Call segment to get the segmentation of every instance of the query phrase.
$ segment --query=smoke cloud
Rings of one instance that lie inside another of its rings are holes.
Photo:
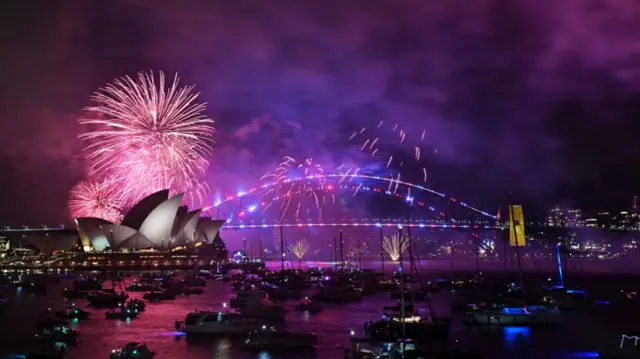
[[[185,84],[195,83],[217,124],[216,149],[207,179],[214,193],[225,193],[254,185],[260,175],[286,155],[312,157],[330,167],[359,159],[359,146],[346,142],[351,133],[363,127],[374,129],[380,121],[395,123],[413,136],[427,130],[423,153],[429,153],[429,187],[453,193],[477,206],[490,211],[511,191],[520,201],[569,201],[578,205],[611,205],[631,195],[639,174],[631,173],[622,180],[613,173],[628,173],[629,159],[639,156],[631,137],[640,130],[632,118],[638,115],[640,2],[628,0],[602,2],[537,0],[371,1],[218,1],[202,0],[155,3],[119,0],[115,1],[4,4],[0,31],[4,68],[0,74],[3,141],[0,147],[3,213],[8,225],[68,222],[66,198],[69,189],[85,175],[81,143],[76,137],[83,129],[76,123],[93,90],[113,78],[151,69],[178,72]],[[414,151],[380,130],[390,154]],[[604,202],[596,197],[598,192],[615,202]],[[605,195],[604,184],[618,188]]]

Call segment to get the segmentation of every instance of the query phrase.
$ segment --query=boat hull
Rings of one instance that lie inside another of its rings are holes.
[[[560,323],[560,316],[557,314],[547,313],[549,314],[528,314],[524,315],[520,314],[485,313],[484,313],[467,313],[467,317],[465,321],[468,324],[493,325],[501,326],[522,325],[556,324]]]
[[[214,322],[207,324],[185,325],[180,331],[186,334],[197,334],[220,335],[235,335],[246,334],[259,328],[262,324],[257,321],[249,321],[241,323],[230,323]]]

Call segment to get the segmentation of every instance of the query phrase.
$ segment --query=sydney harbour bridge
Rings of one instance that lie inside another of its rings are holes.
[[[327,174],[289,178],[277,184],[266,184],[214,199],[210,205],[203,208],[203,215],[227,220],[220,233],[230,250],[239,250],[252,257],[268,260],[280,260],[280,246],[287,247],[300,240],[306,240],[310,247],[307,259],[319,261],[337,261],[337,237],[343,238],[343,254],[349,261],[380,259],[382,237],[403,231],[412,238],[416,257],[425,259],[480,258],[484,261],[505,261],[515,253],[508,243],[508,204],[504,205],[503,216],[498,209],[491,213],[459,199],[426,187],[392,178],[358,173],[349,175]],[[559,240],[573,240],[576,249],[583,249],[579,243],[594,238],[624,237],[626,233],[615,233],[612,237],[609,231],[591,228],[587,229],[551,228],[527,221],[527,249],[534,248],[524,256],[532,258],[553,259],[553,246]],[[44,226],[36,228],[5,228],[0,230],[0,236],[11,239],[34,235],[50,237],[53,242],[59,235],[73,235],[77,229],[58,226]]]

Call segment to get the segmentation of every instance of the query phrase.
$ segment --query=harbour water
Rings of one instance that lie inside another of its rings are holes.
[[[239,347],[234,341],[223,338],[187,338],[174,331],[174,321],[183,319],[188,312],[195,310],[220,309],[234,294],[228,283],[210,280],[203,295],[182,296],[175,300],[149,304],[139,318],[128,321],[108,320],[104,318],[104,309],[91,309],[84,300],[69,300],[61,298],[61,289],[70,282],[51,283],[46,295],[29,295],[19,288],[4,288],[4,295],[9,300],[5,305],[1,322],[0,348],[7,353],[21,354],[34,346],[35,322],[47,308],[58,309],[74,304],[90,312],[91,319],[72,323],[80,332],[78,343],[69,348],[69,359],[92,358],[108,358],[110,350],[132,341],[145,342],[157,355],[158,359],[214,358],[221,359],[277,358],[298,359],[324,359],[343,358],[344,348],[349,347],[350,331],[361,332],[365,321],[379,319],[383,305],[394,303],[387,292],[365,297],[360,303],[338,304],[327,304],[324,311],[316,315],[295,312],[293,308],[298,301],[278,303],[289,309],[286,319],[286,328],[293,331],[311,331],[319,336],[319,344],[314,352],[248,352]],[[453,318],[451,330],[452,338],[460,347],[484,353],[484,357],[499,359],[586,358],[595,357],[597,348],[601,345],[619,340],[621,333],[640,335],[639,312],[606,305],[587,311],[564,311],[562,324],[551,327],[510,327],[506,328],[468,327],[462,324],[461,313],[452,313],[449,308],[452,291],[444,291],[433,296],[432,305],[439,316]],[[605,295],[619,286],[640,282],[637,278],[607,276],[591,277],[587,279],[596,295]],[[141,297],[142,293],[129,293],[134,298]]]

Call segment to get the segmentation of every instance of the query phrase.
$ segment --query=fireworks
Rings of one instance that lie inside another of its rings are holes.
[[[103,219],[113,223],[119,223],[122,219],[120,193],[114,183],[90,181],[82,181],[74,186],[70,192],[68,203],[70,213],[73,218],[92,217]]]
[[[293,245],[289,245],[288,248],[290,252],[294,254],[298,260],[299,268],[299,270],[301,266],[301,262],[308,251],[309,251],[310,247],[309,245],[304,238],[303,238],[299,240]]]
[[[299,240],[293,245],[289,245],[288,247],[289,251],[295,255],[299,260],[302,260],[310,248],[310,245],[305,241],[307,240],[303,238]]]
[[[404,146],[408,143],[412,143],[413,151],[413,160],[421,166],[422,170],[422,179],[425,184],[428,178],[426,166],[421,162],[421,149],[425,140],[426,130],[423,130],[419,136],[419,139],[405,131],[396,124],[389,130],[383,127],[384,121],[380,121],[374,131],[369,131],[366,127],[352,133],[348,139],[348,142],[353,142],[359,144],[360,151],[367,153],[373,157],[378,157],[382,152],[383,154],[381,137],[376,136],[373,132],[387,131],[387,133],[396,139],[398,143]],[[385,158],[380,158],[380,162],[384,161],[386,170],[394,168],[398,170],[404,166],[404,162],[401,156],[395,156],[391,155]],[[401,179],[400,172],[395,175],[389,175],[389,187],[387,191],[395,194],[398,189],[398,184]],[[355,169],[351,168],[341,172],[342,178],[351,180],[360,169]],[[358,191],[356,190],[355,195]]]
[[[261,179],[263,181],[273,181],[273,185],[260,197],[267,203],[264,208],[263,212],[269,209],[275,201],[281,200],[280,209],[280,222],[284,218],[285,214],[291,211],[295,211],[295,218],[298,219],[302,213],[310,217],[311,213],[310,208],[302,208],[303,198],[312,198],[313,207],[317,210],[319,220],[322,220],[322,205],[329,200],[335,203],[335,195],[331,194],[330,199],[326,198],[330,195],[326,192],[326,179],[322,166],[313,162],[312,158],[307,158],[300,162],[291,157],[287,156],[275,169],[264,174]]]
[[[407,250],[409,246],[409,242],[407,237],[397,233],[390,237],[384,236],[382,243],[383,248],[393,261],[397,261],[403,253]]]
[[[180,87],[177,74],[170,85],[166,84],[164,74],[160,71],[157,83],[154,73],[138,73],[137,81],[127,76],[119,79],[101,89],[92,96],[93,105],[86,108],[92,118],[79,120],[81,124],[95,125],[94,129],[79,137],[88,143],[86,148],[91,166],[90,177],[112,178],[120,183],[123,190],[123,200],[129,204],[151,193],[168,188],[174,193],[185,192],[194,203],[197,198],[200,202],[209,189],[198,180],[204,173],[208,165],[207,157],[211,154],[211,139],[214,129],[212,120],[202,114],[207,105],[197,102],[199,94],[192,92],[194,86]]]

